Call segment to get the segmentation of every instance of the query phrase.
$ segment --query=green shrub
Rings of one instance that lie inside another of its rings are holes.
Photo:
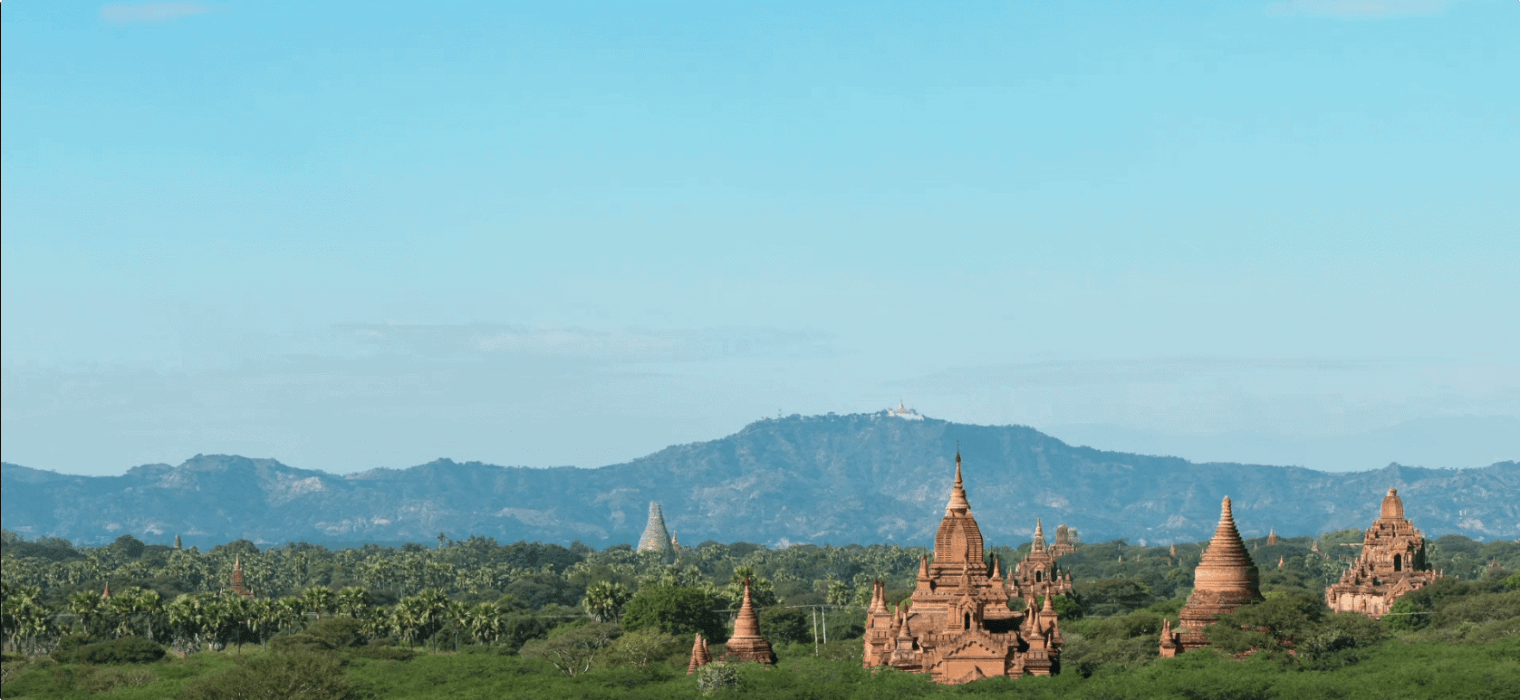
[[[305,631],[275,637],[268,642],[272,650],[283,653],[315,653],[364,648],[367,640],[362,631],[362,623],[352,618],[344,617],[334,617],[319,621]]]
[[[158,680],[151,670],[143,668],[112,668],[89,669],[76,678],[73,688],[92,694],[100,694],[112,692],[120,689],[138,687],[150,684]]]
[[[363,623],[351,617],[339,616],[341,617],[331,617],[317,621],[305,632],[314,638],[334,649],[342,649],[362,647],[368,642],[368,638],[363,632]]]
[[[554,630],[547,639],[531,641],[522,648],[521,655],[525,658],[546,660],[567,677],[573,677],[588,672],[607,651],[612,642],[622,634],[622,630],[613,623],[593,623],[584,625],[563,626]]]
[[[714,610],[720,605],[703,590],[691,587],[668,585],[649,585],[641,588],[627,604],[622,622],[624,629],[631,631],[647,627],[654,627],[665,633],[681,637],[699,633],[711,641],[727,639],[727,629],[724,616]]]
[[[1445,601],[1431,617],[1431,625],[1438,627],[1452,626],[1465,622],[1479,623],[1494,620],[1520,617],[1520,591],[1510,592],[1501,593],[1483,593]]]
[[[1387,637],[1386,626],[1357,613],[1340,613],[1328,617],[1314,629],[1304,632],[1297,645],[1298,656],[1304,668],[1329,670],[1354,664],[1365,658],[1372,647]]]
[[[187,684],[180,696],[181,700],[357,700],[357,694],[338,660],[330,654],[291,654],[275,653],[253,658],[225,672],[199,678]]]
[[[1268,599],[1263,602],[1239,607],[1234,612],[1221,615],[1216,622],[1205,629],[1214,646],[1234,654],[1252,652],[1263,657],[1284,660],[1291,658],[1289,652],[1299,640],[1306,639],[1319,631],[1321,622],[1330,612],[1322,599],[1309,594],[1291,594]]]
[[[1080,602],[1084,615],[1091,617],[1101,617],[1122,614],[1148,606],[1155,601],[1149,588],[1142,583],[1127,578],[1111,578],[1092,581],[1081,586]]]
[[[624,634],[612,642],[604,658],[607,666],[625,666],[636,669],[644,669],[655,663],[675,663],[684,665],[691,645],[679,637],[666,634],[654,628],[645,628]]]
[[[103,664],[139,664],[156,662],[164,657],[166,653],[164,647],[148,640],[135,637],[125,637],[97,643],[77,644],[77,637],[71,636],[75,641],[66,647],[61,644],[59,650],[54,655],[59,662],[105,665]]]
[[[729,689],[737,689],[740,684],[739,675],[733,667],[723,662],[715,662],[700,667],[695,674],[698,688],[703,695],[711,695]]]
[[[331,652],[335,650],[333,646],[305,632],[300,632],[287,635],[282,635],[270,639],[268,645],[271,650],[278,653],[318,653]]]
[[[397,646],[389,640],[377,639],[364,646],[348,650],[352,655],[371,659],[393,661],[409,661],[417,655],[413,650]]]
[[[771,644],[814,642],[815,624],[812,611],[804,608],[786,608],[777,606],[766,609],[759,616],[761,633]]]

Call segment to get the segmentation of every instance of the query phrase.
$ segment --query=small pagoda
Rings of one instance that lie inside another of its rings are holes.
[[[687,672],[688,675],[695,673],[697,669],[712,662],[712,658],[710,650],[706,641],[701,634],[696,634]]]
[[[744,592],[741,607],[735,622],[734,631],[726,643],[727,652],[722,660],[726,662],[754,662],[774,665],[776,658],[770,645],[760,632],[758,617],[752,605],[750,578],[745,578],[744,583]],[[704,651],[706,647],[704,640],[703,645]]]
[[[235,558],[234,566],[227,589],[239,595],[249,598],[253,598],[255,593],[245,585],[245,583],[240,557]]]

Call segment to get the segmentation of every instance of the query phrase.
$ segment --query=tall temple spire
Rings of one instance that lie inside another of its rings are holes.
[[[1043,532],[1042,519],[1037,518],[1037,525],[1032,540],[1032,551],[1043,551],[1047,548]]]
[[[947,515],[958,513],[968,513],[970,509],[963,483],[961,457],[958,449],[956,455],[956,469],[954,482],[951,495],[947,504]]]

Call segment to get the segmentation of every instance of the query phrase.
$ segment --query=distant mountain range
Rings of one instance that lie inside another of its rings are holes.
[[[1373,471],[1329,473],[1304,468],[1187,461],[1075,447],[1028,427],[963,425],[934,419],[909,420],[881,413],[763,419],[719,440],[670,447],[632,462],[594,469],[505,467],[444,459],[405,469],[377,469],[345,476],[289,467],[274,460],[200,454],[178,466],[145,464],[115,477],[70,476],[6,463],[0,469],[0,518],[4,527],[28,537],[60,536],[78,543],[102,543],[128,532],[148,542],[167,542],[179,533],[188,544],[210,545],[243,537],[258,542],[432,541],[440,531],[457,540],[473,534],[509,541],[582,542],[598,547],[638,541],[651,500],[662,502],[666,521],[685,545],[705,541],[929,544],[948,495],[959,444],[970,501],[989,543],[1016,545],[1028,539],[1037,519],[1078,528],[1085,542],[1125,537],[1135,544],[1201,540],[1213,533],[1221,497],[1230,494],[1243,535],[1305,535],[1369,525],[1387,488],[1399,488],[1412,521],[1431,537],[1457,532],[1483,540],[1520,537],[1520,465],[1513,461],[1461,470],[1392,466]]]

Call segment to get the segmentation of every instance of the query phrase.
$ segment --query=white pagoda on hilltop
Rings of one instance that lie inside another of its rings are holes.
[[[923,420],[924,417],[915,410],[908,408],[900,401],[898,407],[890,409],[886,412],[888,416],[900,418],[908,420]]]

